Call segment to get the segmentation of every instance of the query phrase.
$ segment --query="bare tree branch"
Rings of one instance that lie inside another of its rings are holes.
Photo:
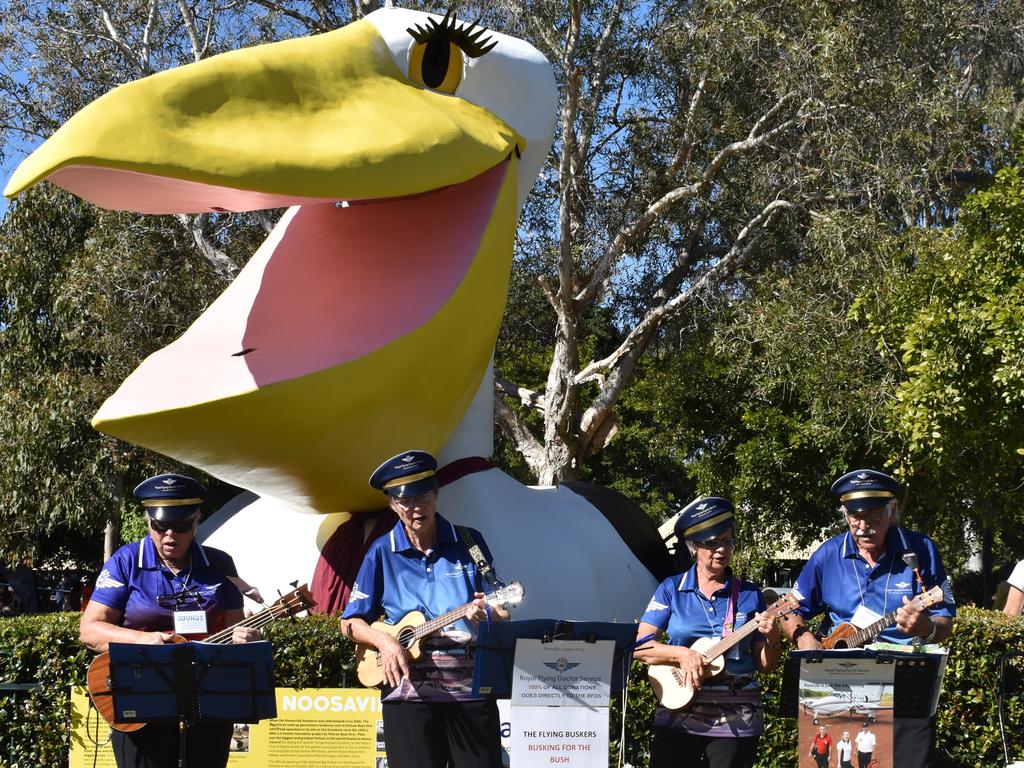
[[[543,468],[545,456],[543,447],[512,408],[511,409],[501,396],[494,398],[494,406],[495,420],[504,435],[513,443],[524,458],[533,474],[539,476]]]
[[[198,34],[195,23],[195,17],[185,0],[177,0],[177,4],[182,18],[183,24],[192,47],[194,61],[200,61],[203,56],[203,47]]]
[[[575,376],[574,382],[579,384],[598,379],[599,374],[604,372],[608,374],[599,394],[591,408],[599,411],[601,406],[614,403],[628,380],[628,374],[639,355],[644,350],[657,327],[670,314],[677,311],[698,294],[711,282],[731,275],[751,254],[760,242],[760,237],[752,237],[752,233],[761,233],[781,210],[796,208],[793,202],[777,199],[768,204],[746,223],[738,235],[729,251],[714,266],[703,273],[682,293],[678,293],[669,299],[656,302],[627,336],[617,349],[603,359],[591,362]]]
[[[203,257],[225,281],[231,281],[237,274],[240,268],[227,255],[224,251],[218,248],[207,234],[206,229],[209,222],[210,214],[204,213],[199,215],[175,214],[175,218],[186,230],[192,238]]]
[[[125,41],[114,23],[112,15],[107,3],[103,0],[98,1],[101,11],[101,17],[108,34],[107,39],[116,45],[137,70],[141,72],[146,72],[142,62],[137,54]],[[78,33],[68,29],[67,31],[76,35]]]
[[[530,408],[542,411],[544,410],[544,396],[537,392],[515,384],[501,377],[495,372],[494,377],[494,383],[496,391],[510,397],[518,399],[521,404]]]
[[[775,137],[799,124],[796,117],[785,121],[766,132],[762,130],[768,120],[778,114],[784,105],[794,97],[794,91],[782,96],[758,119],[745,139],[732,142],[720,150],[708,164],[699,181],[672,189],[650,205],[639,217],[619,229],[595,266],[585,288],[575,296],[575,300],[582,304],[590,303],[595,299],[614,265],[639,236],[646,232],[667,208],[683,199],[706,195],[718,174],[727,161],[736,155],[751,151],[769,142]],[[694,107],[699,94],[695,94],[690,106]]]

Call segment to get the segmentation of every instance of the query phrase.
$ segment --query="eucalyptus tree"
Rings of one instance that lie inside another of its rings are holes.
[[[935,3],[732,2],[643,3],[632,0],[508,3],[524,31],[551,59],[563,90],[552,161],[522,225],[519,265],[535,273],[550,316],[547,361],[543,373],[525,381],[498,375],[497,421],[539,482],[577,477],[588,460],[607,447],[620,429],[619,405],[647,351],[666,343],[665,331],[690,312],[741,300],[766,264],[799,263],[817,258],[808,234],[816,220],[846,211],[864,214],[892,230],[951,220],[965,191],[1005,156],[1007,135],[1020,115],[1024,12],[1019,0],[982,4],[951,0]],[[619,333],[614,343],[588,349],[584,339],[588,318],[597,310],[610,312]],[[506,361],[498,354],[499,374],[505,374]]]
[[[0,225],[0,551],[42,557],[63,552],[86,560],[99,557],[99,541],[84,534],[107,528],[107,551],[119,544],[117,533],[123,506],[132,507],[130,488],[140,477],[160,471],[181,471],[166,459],[99,434],[89,427],[89,417],[139,360],[179,335],[219,290],[213,270],[205,261],[185,257],[193,244],[169,218],[140,227],[134,216],[100,211],[56,189],[43,187],[16,201]]]

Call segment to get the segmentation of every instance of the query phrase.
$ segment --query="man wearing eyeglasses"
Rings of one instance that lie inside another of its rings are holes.
[[[367,551],[340,623],[342,632],[352,641],[378,650],[385,691],[383,698],[384,739],[389,764],[403,768],[478,768],[501,766],[500,725],[495,700],[472,695],[474,625],[482,621],[502,621],[510,615],[503,606],[487,606],[483,593],[490,590],[479,558],[473,557],[469,549],[475,544],[487,566],[493,559],[478,530],[457,527],[438,514],[436,459],[425,451],[409,450],[388,459],[370,476],[370,486],[385,493],[399,520],[390,532],[376,540]],[[416,610],[430,619],[467,605],[462,617],[422,640],[423,656],[415,663],[394,636],[369,626],[383,615],[386,624],[396,625],[409,613]]]
[[[900,644],[942,642],[950,633],[956,612],[950,584],[932,539],[899,526],[901,485],[892,477],[882,472],[866,469],[850,472],[837,479],[830,490],[838,502],[846,530],[822,544],[810,557],[800,574],[793,594],[800,600],[799,614],[782,626],[800,650],[822,649],[822,644],[806,625],[804,620],[827,611],[829,628],[846,622],[862,629],[895,612],[895,624],[879,633],[876,640]],[[899,719],[895,721],[894,764],[911,768],[934,765],[934,719]],[[945,600],[926,609],[910,598],[936,586],[941,587]]]
[[[133,492],[143,506],[150,531],[144,539],[121,546],[104,565],[80,622],[80,640],[92,650],[103,653],[111,642],[158,645],[173,642],[179,637],[196,640],[243,621],[243,597],[230,578],[238,574],[229,554],[194,542],[206,488],[192,478],[168,473],[145,480]],[[179,740],[177,724],[152,723],[134,732],[112,731],[111,743],[119,767],[149,768],[177,764]],[[187,765],[221,768],[226,765],[232,724],[197,722],[190,730]],[[241,643],[260,639],[259,629],[239,626],[232,630],[232,641]]]

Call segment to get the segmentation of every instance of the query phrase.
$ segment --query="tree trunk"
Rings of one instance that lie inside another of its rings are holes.
[[[112,498],[113,502],[112,511],[104,529],[104,561],[108,561],[120,545],[121,523],[121,504],[123,497],[124,481],[123,476],[119,473],[111,479]]]

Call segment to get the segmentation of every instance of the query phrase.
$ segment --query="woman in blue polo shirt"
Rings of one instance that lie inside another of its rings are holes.
[[[714,768],[748,768],[753,765],[758,741],[763,730],[763,708],[754,673],[768,671],[777,664],[781,650],[779,629],[771,618],[760,617],[758,629],[727,651],[724,672],[705,681],[702,656],[688,647],[701,638],[723,639],[765,610],[765,602],[759,587],[734,576],[729,566],[735,547],[733,504],[720,497],[703,497],[692,502],[680,513],[675,526],[678,547],[687,546],[696,563],[683,573],[661,582],[642,618],[638,630],[638,639],[667,635],[667,642],[656,640],[645,642],[635,655],[646,663],[678,666],[682,684],[697,691],[691,706],[673,711],[659,704],[654,717],[650,768],[686,768],[693,765]]]
[[[110,643],[163,644],[171,642],[178,636],[199,639],[243,620],[242,596],[229,577],[238,576],[233,561],[224,551],[198,545],[194,540],[205,488],[194,479],[179,475],[164,474],[145,480],[133,492],[146,509],[150,535],[119,548],[103,567],[80,622],[80,640],[96,653],[106,651]],[[136,732],[111,732],[111,743],[119,768],[172,768],[178,765],[179,739],[177,723],[151,723]],[[192,768],[223,768],[227,763],[232,723],[199,723],[189,729],[187,764]],[[236,626],[232,633],[233,642],[246,642],[260,639],[259,629]]]
[[[398,768],[494,768],[501,765],[500,724],[495,700],[472,696],[474,623],[507,619],[507,609],[485,604],[483,575],[460,532],[437,512],[436,459],[425,451],[411,450],[387,459],[370,477],[370,486],[385,493],[399,520],[389,533],[377,539],[368,549],[341,620],[341,630],[350,640],[377,649],[385,687],[383,702],[384,741],[389,764]],[[390,634],[370,626],[383,615],[386,624],[398,624],[408,612],[417,611],[432,619],[465,606],[458,619],[422,641],[423,656],[414,664],[405,648]],[[463,528],[480,549],[481,560],[491,563],[491,555],[478,531]]]

